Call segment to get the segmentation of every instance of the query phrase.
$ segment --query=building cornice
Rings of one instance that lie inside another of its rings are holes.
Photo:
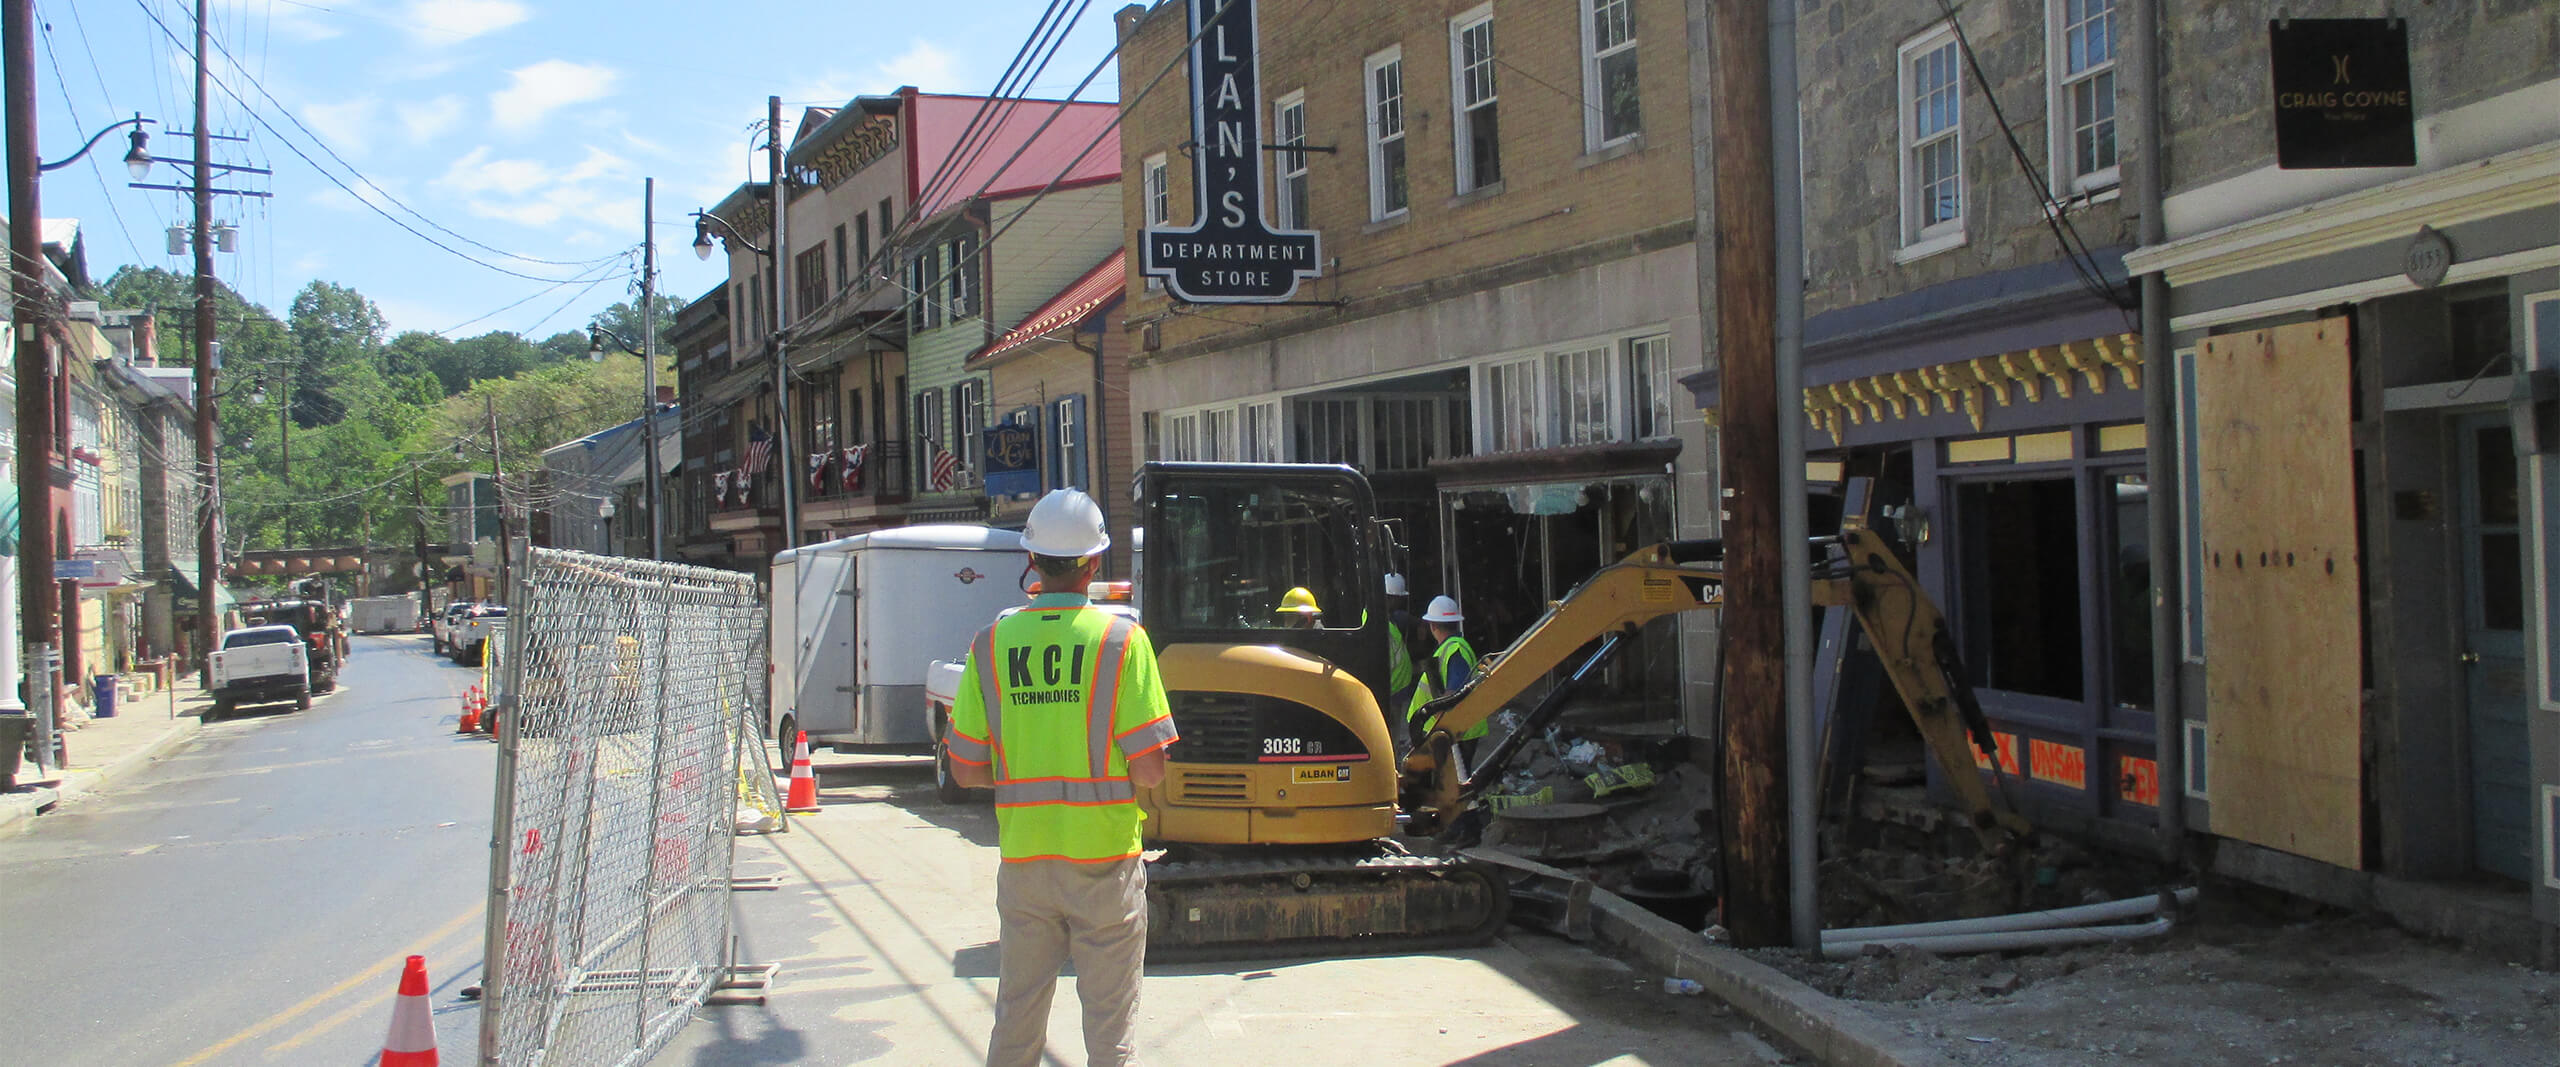
[[[2162,272],[2174,288],[2297,262],[2321,255],[2411,237],[2421,225],[2442,228],[2560,202],[2560,141],[2554,141],[2266,215],[2126,254],[2126,268],[2135,275]]]

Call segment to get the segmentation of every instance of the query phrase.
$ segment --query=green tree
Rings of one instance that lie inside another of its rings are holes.
[[[380,353],[385,322],[379,309],[354,289],[314,279],[297,294],[290,309],[289,320],[295,351],[290,400],[294,421],[306,427],[329,425],[346,418],[356,398],[341,393],[354,365],[371,363]]]
[[[635,299],[614,304],[597,313],[589,322],[613,331],[636,348],[642,347],[643,334],[639,302]],[[655,326],[658,334],[656,350],[664,355],[675,350],[670,339],[676,315],[686,305],[683,300],[660,294],[656,299]]]

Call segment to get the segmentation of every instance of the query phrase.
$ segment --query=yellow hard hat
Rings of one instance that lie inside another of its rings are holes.
[[[1310,590],[1304,587],[1297,587],[1289,590],[1284,596],[1278,609],[1279,613],[1314,614],[1321,614],[1321,610]]]

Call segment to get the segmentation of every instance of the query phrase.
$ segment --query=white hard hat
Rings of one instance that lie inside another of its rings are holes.
[[[1035,504],[1028,516],[1022,536],[1023,548],[1034,554],[1064,558],[1081,558],[1099,553],[1111,546],[1103,513],[1098,504],[1087,494],[1073,489],[1061,489],[1050,492]]]
[[[1436,622],[1456,622],[1463,621],[1463,616],[1456,601],[1448,595],[1435,596],[1429,604],[1423,617],[1425,621]]]
[[[1384,594],[1390,596],[1405,596],[1409,594],[1408,584],[1403,574],[1390,572],[1384,575]]]

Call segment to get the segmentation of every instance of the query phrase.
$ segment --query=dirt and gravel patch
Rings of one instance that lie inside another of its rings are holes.
[[[1995,1067],[2100,1064],[2494,1065],[2498,1067],[2560,1067],[2560,975],[2494,962],[2412,937],[2384,923],[2355,917],[2281,922],[2209,903],[2201,917],[2155,941],[2041,952],[1937,958],[1910,950],[1819,964],[1787,952],[1755,952],[1763,961],[1935,1045],[1957,1062]]]

